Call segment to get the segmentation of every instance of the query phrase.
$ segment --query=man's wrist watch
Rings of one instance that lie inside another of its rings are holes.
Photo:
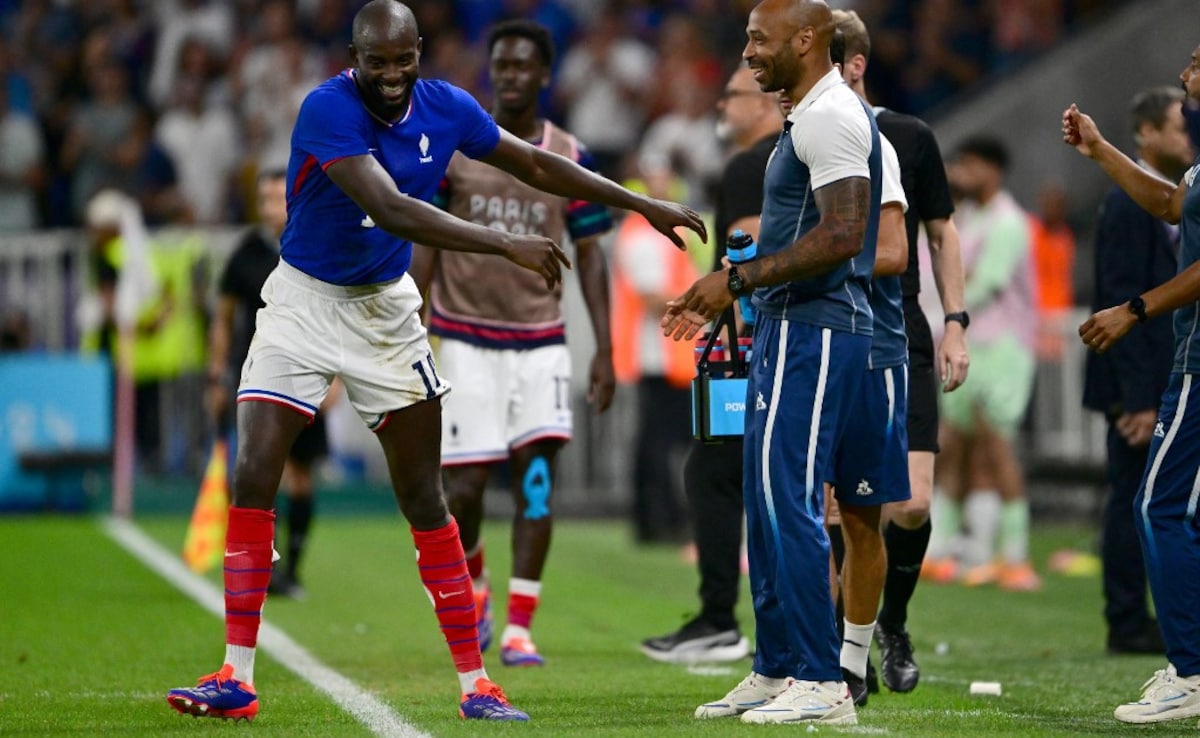
[[[1146,307],[1144,299],[1140,295],[1133,298],[1129,301],[1129,310],[1136,318],[1138,322],[1143,323],[1147,321],[1148,317],[1146,311]]]
[[[736,297],[740,297],[744,294],[746,287],[744,280],[738,270],[738,266],[731,266],[728,271],[727,286],[731,293]]]
[[[955,312],[946,314],[944,318],[944,323],[956,322],[960,324],[964,330],[969,327],[970,321],[969,315],[965,310],[963,311]]]

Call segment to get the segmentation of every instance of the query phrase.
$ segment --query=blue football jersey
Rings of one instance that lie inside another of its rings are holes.
[[[431,203],[455,150],[475,159],[486,155],[496,148],[501,133],[493,120],[468,92],[442,81],[418,80],[414,83],[407,113],[395,123],[387,124],[369,112],[358,90],[354,70],[347,70],[316,87],[303,101],[293,132],[287,178],[288,221],[281,240],[281,259],[310,276],[329,283],[348,286],[387,282],[403,275],[411,261],[411,243],[376,226],[363,210],[324,174],[327,167],[343,157],[373,155],[393,179],[401,194]]]

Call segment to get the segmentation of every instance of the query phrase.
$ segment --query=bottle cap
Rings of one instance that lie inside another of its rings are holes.
[[[742,249],[754,242],[753,237],[740,229],[736,229],[727,239],[727,247]]]

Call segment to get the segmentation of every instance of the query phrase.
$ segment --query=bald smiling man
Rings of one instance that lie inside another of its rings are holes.
[[[705,276],[671,304],[663,321],[664,333],[687,340],[740,296],[752,292],[757,315],[747,398],[743,482],[757,642],[752,672],[722,699],[696,708],[697,718],[741,716],[742,722],[856,724],[855,706],[840,669],[839,640],[829,586],[829,541],[822,524],[823,481],[834,478],[833,455],[846,424],[849,408],[866,369],[873,331],[868,293],[873,270],[855,264],[873,264],[880,205],[881,145],[872,113],[842,79],[829,58],[833,26],[830,9],[821,1],[765,0],[750,13],[743,55],[761,91],[777,91],[795,103],[765,174],[758,259]]]

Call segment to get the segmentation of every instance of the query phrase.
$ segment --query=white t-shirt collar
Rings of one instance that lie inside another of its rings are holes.
[[[824,92],[837,86],[846,84],[835,66],[813,86],[799,103],[794,106],[788,117],[794,122],[795,118],[813,104]]]

